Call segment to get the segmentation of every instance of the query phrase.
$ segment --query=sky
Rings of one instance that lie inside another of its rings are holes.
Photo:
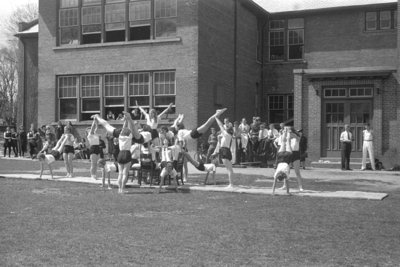
[[[38,3],[38,0],[0,0],[0,22],[1,22],[6,19],[12,14],[15,9],[28,3]],[[7,38],[1,30],[0,32],[0,46],[2,46],[6,45],[8,41],[8,36]]]
[[[355,5],[371,4],[376,3],[381,3],[396,2],[396,0],[252,0],[271,13],[275,12],[288,11],[310,9],[332,7],[338,6]],[[0,20],[7,19],[17,7],[24,5],[28,3],[38,3],[38,0],[0,0]],[[1,30],[0,33],[0,46],[6,45],[8,41],[8,36],[7,38]]]

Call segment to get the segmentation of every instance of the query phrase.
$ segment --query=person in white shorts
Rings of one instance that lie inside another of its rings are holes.
[[[110,189],[111,191],[112,187],[110,181],[110,173],[112,172],[116,172],[118,171],[118,167],[117,162],[106,162],[105,159],[99,159],[97,163],[98,168],[102,170],[102,183],[101,187],[105,188],[105,183],[106,175],[108,178],[108,189]]]

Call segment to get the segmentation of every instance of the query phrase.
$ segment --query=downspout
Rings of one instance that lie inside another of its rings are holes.
[[[234,40],[233,45],[234,45],[233,49],[234,53],[233,66],[234,71],[233,76],[234,74],[233,85],[233,90],[234,88],[233,97],[234,98],[233,100],[234,104],[233,109],[233,118],[237,118],[237,107],[236,103],[237,99],[237,15],[238,1],[240,0],[234,0]]]
[[[268,16],[267,18],[263,23],[261,27],[261,72],[260,77],[261,81],[260,100],[260,108],[259,112],[262,113],[266,113],[266,111],[264,109],[263,100],[264,102],[264,83],[265,85],[264,79],[265,59],[264,54],[265,56],[265,28],[268,22]]]

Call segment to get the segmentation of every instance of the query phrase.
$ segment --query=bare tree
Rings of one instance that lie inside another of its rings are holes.
[[[15,118],[16,113],[15,106],[17,90],[17,68],[15,58],[15,50],[8,48],[2,48],[0,51],[0,114],[3,114],[9,124],[13,122]]]
[[[18,56],[18,39],[14,35],[19,31],[18,26],[20,22],[31,22],[38,18],[38,3],[29,3],[16,8],[9,17],[3,18],[0,25],[8,41],[7,45],[0,49],[0,117],[5,118],[8,124],[14,123],[16,118],[17,110],[18,78],[17,67]]]
[[[13,12],[12,12],[10,16],[5,18],[1,21],[1,25],[4,33],[7,38],[10,42],[10,46],[17,48],[17,43],[18,39],[14,36],[18,31],[18,24],[21,22],[30,22],[38,18],[38,3],[29,3],[16,8]]]

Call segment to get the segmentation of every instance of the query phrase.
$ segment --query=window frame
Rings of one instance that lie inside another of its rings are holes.
[[[79,86],[80,88],[79,80],[78,76],[74,75],[67,75],[63,76],[58,76],[57,79],[57,94],[58,112],[58,116],[60,120],[69,121],[76,121],[78,120],[79,112],[79,104],[78,102],[80,98],[79,93]],[[69,100],[71,99],[75,99],[75,118],[61,118],[61,104],[62,100]],[[60,96],[61,85],[61,79],[69,79],[67,78],[71,78],[75,80],[75,96],[71,96],[63,97]]]
[[[377,10],[373,10],[365,11],[364,14],[364,31],[367,32],[385,31],[389,31],[397,29],[397,10],[395,9],[379,9]],[[389,26],[387,27],[382,27],[382,13],[384,12],[388,12],[389,16],[390,16],[388,20],[389,22]],[[374,14],[375,18],[375,27],[371,28],[368,27],[368,14]]]

